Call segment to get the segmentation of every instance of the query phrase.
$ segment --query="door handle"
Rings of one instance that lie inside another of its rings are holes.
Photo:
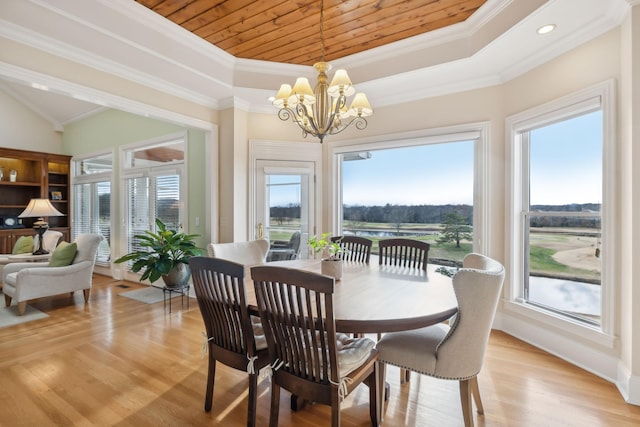
[[[257,237],[259,240],[264,238],[264,228],[262,223],[259,223],[257,226]]]

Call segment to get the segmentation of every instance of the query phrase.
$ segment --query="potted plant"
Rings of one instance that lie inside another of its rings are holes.
[[[331,276],[338,280],[342,277],[343,263],[342,257],[340,255],[347,252],[338,242],[334,242],[330,240],[331,233],[323,233],[320,238],[313,236],[309,236],[308,244],[313,250],[315,254],[321,253],[321,272],[322,274]]]
[[[168,230],[165,225],[160,219],[156,219],[157,234],[145,230],[145,234],[133,236],[139,240],[139,245],[145,249],[132,252],[117,259],[114,263],[121,263],[133,260],[131,271],[136,272],[143,271],[140,281],[148,279],[153,283],[161,277],[167,287],[181,288],[186,286],[190,277],[189,260],[192,256],[197,256],[201,254],[201,250],[195,246],[194,239],[199,235],[193,234],[186,234],[173,230]]]

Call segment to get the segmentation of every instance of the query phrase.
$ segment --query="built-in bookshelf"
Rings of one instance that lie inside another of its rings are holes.
[[[22,235],[27,235],[37,218],[18,218],[32,198],[46,198],[50,199],[55,208],[65,216],[45,218],[51,228],[63,232],[63,240],[69,240],[70,211],[69,207],[70,185],[70,156],[14,149],[0,148],[0,253],[10,252],[16,239]]]

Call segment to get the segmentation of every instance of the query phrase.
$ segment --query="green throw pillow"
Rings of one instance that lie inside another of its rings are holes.
[[[15,255],[17,254],[32,253],[34,249],[34,241],[33,236],[20,236],[16,242],[13,248],[12,254]]]
[[[70,265],[75,257],[77,253],[77,243],[70,243],[62,241],[57,247],[52,254],[49,264],[50,267],[58,267]]]

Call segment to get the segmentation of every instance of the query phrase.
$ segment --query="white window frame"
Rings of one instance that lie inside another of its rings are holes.
[[[111,190],[110,204],[109,208],[110,212],[114,212],[114,170],[116,166],[115,149],[100,151],[87,154],[80,156],[74,156],[71,160],[72,164],[71,189],[71,194],[75,195],[75,185],[86,184],[93,184],[99,182],[109,182]],[[77,164],[83,160],[106,155],[110,155],[112,159],[112,167],[111,171],[83,175],[77,173]],[[114,215],[111,215],[110,226],[110,241],[111,261],[107,263],[96,261],[96,266],[109,267],[113,259],[113,245]],[[75,233],[75,219],[72,215],[71,222],[71,240],[75,240],[77,233]],[[78,201],[71,197],[70,204],[70,208],[69,212],[74,212],[75,205]]]
[[[123,256],[128,247],[127,242],[127,237],[129,225],[126,223],[128,210],[127,203],[128,203],[126,191],[127,180],[133,178],[175,174],[180,176],[180,193],[179,216],[181,224],[186,227],[188,216],[188,178],[186,172],[187,168],[188,150],[188,134],[186,131],[166,135],[151,139],[121,146],[119,151],[120,163],[120,197],[119,201],[120,211],[120,239],[119,243],[120,253],[117,255],[112,255],[113,260]],[[174,141],[182,138],[184,142],[184,161],[176,161],[156,166],[152,166],[130,167],[127,163],[127,157],[126,153],[141,148],[155,146]],[[125,279],[138,281],[138,279],[122,263],[121,270],[124,274]]]
[[[333,141],[329,149],[328,176],[332,178],[328,188],[329,209],[328,210],[330,230],[342,230],[342,182],[340,162],[343,154],[356,151],[363,151],[409,147],[450,142],[474,140],[474,171],[473,222],[474,226],[473,235],[473,251],[489,255],[495,252],[489,240],[485,236],[491,236],[488,211],[489,205],[486,201],[491,200],[490,190],[492,187],[490,183],[491,158],[489,154],[490,126],[489,122],[479,122],[466,124],[372,137],[346,141]]]
[[[508,117],[505,122],[507,139],[506,143],[508,164],[506,176],[509,180],[506,217],[508,226],[505,245],[507,257],[506,262],[505,301],[504,308],[507,313],[526,317],[548,327],[552,326],[576,336],[609,348],[614,348],[617,325],[615,321],[615,296],[617,292],[615,267],[617,240],[615,224],[616,188],[615,163],[616,142],[615,109],[615,82],[610,80]],[[524,199],[527,195],[524,188],[525,182],[523,169],[527,154],[523,152],[522,132],[575,116],[588,111],[593,107],[594,102],[599,102],[602,111],[603,129],[603,150],[602,154],[603,192],[601,218],[602,245],[601,298],[601,324],[596,326],[527,303],[524,299],[524,272],[525,252],[524,220],[521,213]]]

